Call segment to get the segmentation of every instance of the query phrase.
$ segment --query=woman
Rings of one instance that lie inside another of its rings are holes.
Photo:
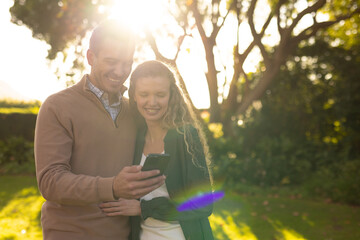
[[[144,164],[147,155],[151,153],[165,153],[170,155],[171,159],[165,172],[166,178],[165,184],[142,198],[138,201],[121,199],[117,202],[105,203],[99,205],[108,216],[122,215],[133,216],[131,220],[132,228],[132,239],[160,240],[165,239],[180,239],[205,240],[214,239],[208,219],[212,212],[212,204],[200,207],[201,203],[191,202],[188,210],[178,212],[177,207],[190,198],[200,194],[211,193],[211,183],[207,160],[207,146],[200,128],[189,102],[178,86],[174,75],[170,69],[159,61],[147,61],[138,66],[134,71],[130,79],[129,97],[131,106],[137,110],[139,125],[143,125],[137,136],[134,164]]]

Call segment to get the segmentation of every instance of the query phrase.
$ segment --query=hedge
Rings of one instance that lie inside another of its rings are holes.
[[[0,113],[0,140],[5,140],[13,136],[19,137],[23,137],[25,139],[29,141],[33,141],[34,139],[34,134],[37,115],[35,114],[28,114],[14,113],[8,114]]]

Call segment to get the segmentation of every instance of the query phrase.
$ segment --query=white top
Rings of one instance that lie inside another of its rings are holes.
[[[140,238],[142,240],[185,240],[181,227],[178,221],[167,222],[155,219],[149,216],[145,221],[141,221],[141,225]],[[163,185],[151,192],[141,198],[141,200],[150,200],[156,197],[163,197],[170,198],[165,183]],[[140,164],[142,167],[145,162],[146,157],[143,153]]]

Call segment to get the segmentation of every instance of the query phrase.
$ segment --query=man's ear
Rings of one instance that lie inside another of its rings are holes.
[[[96,57],[94,52],[89,49],[87,51],[87,60],[89,65],[92,66],[93,66],[95,60],[95,56]]]

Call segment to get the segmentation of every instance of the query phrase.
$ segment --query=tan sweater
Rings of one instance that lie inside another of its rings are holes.
[[[120,112],[115,123],[100,101],[86,86],[85,75],[80,82],[72,87],[50,96],[42,105],[37,120],[35,134],[35,149],[36,171],[39,189],[46,201],[42,208],[41,219],[44,239],[57,240],[71,239],[82,240],[101,239],[118,240],[127,239],[130,230],[128,218],[124,216],[114,217],[106,217],[99,208],[98,203],[105,201],[113,201],[112,181],[115,175],[125,166],[131,165],[133,158],[136,133],[136,129],[129,108],[128,100],[123,98]]]

